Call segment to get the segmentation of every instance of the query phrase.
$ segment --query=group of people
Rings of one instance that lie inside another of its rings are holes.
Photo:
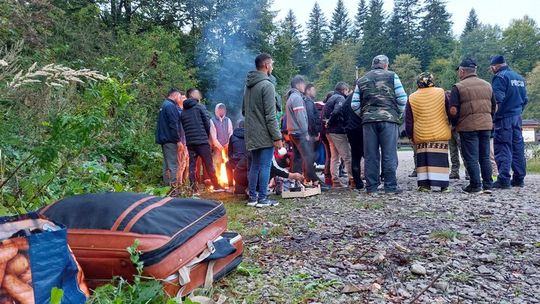
[[[436,86],[434,75],[424,72],[417,77],[417,90],[408,97],[397,74],[389,70],[389,58],[384,55],[376,56],[372,62],[372,69],[354,82],[352,89],[345,81],[338,82],[322,103],[314,101],[317,95],[316,87],[298,75],[291,80],[281,121],[277,117],[282,104],[276,91],[272,56],[260,53],[255,59],[255,69],[247,74],[242,105],[242,113],[245,119],[238,122],[238,127],[233,130],[232,122],[226,115],[225,105],[217,104],[214,118],[210,118],[201,102],[201,93],[191,88],[186,94],[173,88],[161,107],[156,135],[157,143],[162,145],[164,157],[164,181],[169,184],[182,180],[181,167],[189,160],[189,177],[192,188],[197,191],[197,158],[201,157],[206,178],[210,179],[215,191],[224,189],[218,183],[212,158],[219,164],[224,150],[228,156],[227,171],[229,187],[234,185],[236,193],[246,193],[248,197],[247,205],[259,207],[274,206],[279,204],[268,197],[270,178],[277,177],[272,184],[277,185],[279,178],[290,179],[325,190],[350,187],[358,192],[364,189],[369,194],[376,193],[382,183],[385,193],[400,193],[396,175],[398,164],[398,143],[401,123],[405,122],[405,130],[415,150],[415,174],[418,180],[418,191],[427,192],[436,186],[443,192],[449,191],[449,178],[459,178],[459,156],[457,172],[449,171],[448,149],[461,152],[470,184],[462,189],[469,193],[491,193],[493,188],[523,187],[526,172],[524,144],[521,129],[521,114],[528,101],[524,79],[509,68],[503,56],[494,56],[489,64],[494,76],[491,84],[477,77],[477,63],[471,58],[464,59],[456,69],[460,80],[447,92]],[[318,176],[315,164],[322,145],[325,153],[324,175]],[[498,175],[494,183],[490,155],[494,155]]]

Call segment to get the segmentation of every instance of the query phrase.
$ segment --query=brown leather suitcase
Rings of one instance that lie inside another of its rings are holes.
[[[243,246],[240,238],[236,246],[231,243],[227,246],[223,240],[227,225],[225,209],[222,203],[207,200],[158,197],[135,193],[100,193],[80,195],[66,198],[43,208],[40,213],[51,219],[68,226],[68,242],[72,249],[85,274],[89,287],[93,288],[109,282],[116,275],[130,280],[136,272],[126,248],[139,239],[139,249],[142,253],[140,257],[145,266],[143,275],[163,280],[177,276],[182,277],[183,285],[179,281],[169,284],[168,291],[172,293],[180,291],[184,294],[205,283],[206,275],[202,276],[195,269],[204,268],[200,265],[208,264],[207,258],[216,252],[216,243],[225,248],[227,255],[220,259],[232,259],[241,255]],[[213,263],[216,273],[227,267],[219,268],[221,261]],[[192,280],[192,270],[197,278]],[[204,278],[201,283],[199,276]]]

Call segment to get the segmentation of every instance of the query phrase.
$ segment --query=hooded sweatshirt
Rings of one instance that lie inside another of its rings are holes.
[[[280,140],[282,136],[280,132],[276,115],[276,107],[275,90],[274,85],[270,82],[270,78],[265,73],[258,71],[250,71],[247,76],[242,107],[242,113],[245,117],[245,137],[247,149],[250,151],[258,149],[273,147],[274,141]]]
[[[247,156],[247,153],[245,141],[245,128],[238,128],[234,130],[233,134],[230,138],[230,142],[228,152],[229,160],[236,164],[243,158]]]
[[[188,146],[193,145],[200,145],[209,143],[210,126],[210,119],[207,112],[205,107],[199,103],[196,99],[191,99],[191,98],[184,101],[184,109],[181,116],[181,120],[185,135],[186,139],[186,143]]]
[[[215,116],[210,120],[211,126],[210,133],[213,145],[216,146],[219,144],[222,146],[229,145],[229,139],[233,132],[232,121],[227,116],[221,117],[218,116],[218,107],[225,105],[222,103],[218,103],[215,107]]]

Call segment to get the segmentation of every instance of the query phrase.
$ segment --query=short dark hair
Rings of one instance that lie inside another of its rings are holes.
[[[186,93],[186,95],[188,98],[192,98],[192,96],[191,96],[193,92],[198,91],[198,89],[196,88],[189,88]]]
[[[290,84],[291,86],[291,88],[296,88],[297,85],[305,82],[304,78],[301,75],[297,75],[293,77]]]
[[[265,53],[260,53],[255,59],[255,65],[257,69],[261,69],[263,68],[265,63],[267,60],[271,60],[272,58],[269,54]]]
[[[167,97],[169,97],[176,93],[181,93],[177,88],[171,87],[173,88],[170,88],[167,94]]]
[[[345,82],[343,81],[341,81],[337,83],[335,87],[335,91],[342,91],[346,89],[349,89],[349,85]]]
[[[305,90],[306,91],[310,90],[310,89],[315,87],[316,86],[312,83],[310,83],[306,85]]]
[[[238,128],[244,128],[244,120],[242,119],[238,121]]]

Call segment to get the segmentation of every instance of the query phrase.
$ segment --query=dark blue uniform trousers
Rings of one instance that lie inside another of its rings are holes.
[[[526,172],[525,146],[522,134],[522,119],[520,115],[509,117],[495,121],[494,140],[494,153],[499,172],[498,179],[499,182],[506,185],[510,184],[511,175],[510,174],[510,168],[513,172],[513,182],[518,183],[523,182]]]

